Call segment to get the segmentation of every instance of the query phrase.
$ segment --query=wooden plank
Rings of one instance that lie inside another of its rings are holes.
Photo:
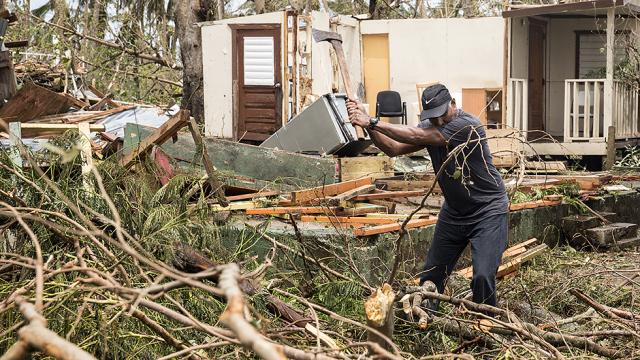
[[[561,161],[527,161],[525,165],[525,169],[542,170],[547,170],[566,171],[567,169],[565,163]]]
[[[541,244],[524,253],[501,265],[498,269],[496,276],[497,278],[501,278],[517,270],[520,266],[546,250],[549,247],[545,244]]]
[[[180,110],[177,114],[172,117],[165,123],[154,131],[150,136],[146,138],[130,153],[124,156],[121,160],[121,165],[126,168],[130,167],[139,156],[143,155],[147,152],[150,151],[153,145],[160,145],[174,135],[179,130],[187,124],[190,114],[188,110]]]
[[[212,204],[210,208],[215,211],[237,211],[241,210],[258,209],[261,204],[251,200],[247,201],[238,201],[231,203],[227,206],[223,206],[219,204]],[[197,205],[193,205],[194,208]]]
[[[291,192],[291,201],[295,204],[301,204],[320,198],[337,195],[364,185],[369,185],[373,183],[373,177],[368,177],[359,179],[333,184],[325,185],[298,191]]]
[[[276,191],[261,191],[263,192],[258,192],[254,193],[238,195],[231,196],[227,196],[226,199],[229,201],[236,201],[241,200],[254,199],[262,197],[266,197],[275,196],[280,194],[280,192]]]
[[[366,217],[379,218],[398,220],[403,220],[407,218],[409,214],[397,214],[377,213],[369,213],[365,215]],[[431,214],[428,212],[419,212],[414,215],[412,219],[416,219],[429,217]]]
[[[545,250],[548,246],[545,244],[540,244],[534,247],[527,249],[528,246],[533,244],[539,241],[535,238],[525,241],[507,249],[503,254],[503,261],[498,270],[497,278],[502,277],[516,270],[522,264]],[[456,271],[456,273],[466,278],[471,279],[473,274],[473,267],[470,266],[463,269]]]
[[[417,189],[424,189],[423,191],[428,190],[432,185],[434,181],[432,180],[418,180],[414,181],[404,180],[376,180],[377,184],[385,185],[386,190],[397,191],[413,191]],[[441,193],[441,191],[438,184],[435,185],[433,193]]]
[[[534,244],[534,243],[538,242],[538,238],[533,238],[517,244],[509,248],[503,253],[503,257],[510,257],[519,254],[521,249],[524,249],[530,245]]]
[[[79,126],[83,124],[87,124],[87,130],[90,132],[101,132],[105,131],[105,126],[101,125],[84,123],[78,124],[58,124],[36,123],[21,123],[22,138],[28,138],[59,135],[69,130],[78,130]]]
[[[377,224],[391,224],[398,223],[401,219],[382,218],[370,217],[365,217],[331,216],[322,216],[302,215],[300,221],[305,222],[321,222],[336,223]]]
[[[378,213],[387,211],[386,207],[377,205],[364,203],[359,203],[361,204],[356,204],[352,207],[348,208],[336,207],[333,215],[340,216],[357,216],[364,215],[370,213]]]
[[[331,214],[339,209],[336,207],[310,206],[310,207],[295,206],[293,207],[273,207],[254,209],[247,209],[246,214],[249,215],[267,215],[290,214]]]
[[[405,198],[407,197],[422,196],[425,194],[425,190],[414,190],[412,191],[391,191],[379,193],[367,194],[362,194],[357,196],[352,199],[354,201],[363,201],[379,199]]]
[[[537,200],[535,201],[531,201],[522,203],[514,204],[510,204],[510,211],[516,211],[524,209],[528,209],[540,207],[561,205],[562,201],[560,200],[553,201],[549,200]]]
[[[363,185],[358,187],[339,194],[330,198],[326,200],[329,205],[337,206],[339,205],[344,207],[346,204],[345,202],[359,195],[367,193],[373,191],[376,187],[372,184]]]
[[[386,156],[359,156],[361,157],[342,158],[338,159],[339,164],[340,180],[343,181],[347,181],[369,176],[375,179],[394,175],[394,160]]]
[[[367,236],[397,231],[401,229],[401,224],[399,223],[397,224],[388,224],[382,225],[366,228],[354,230],[354,236]],[[418,228],[421,227],[435,224],[437,222],[437,218],[429,218],[425,219],[420,219],[410,220],[407,224],[406,229]]]
[[[0,110],[0,117],[6,122],[26,122],[44,115],[58,114],[66,112],[74,105],[74,102],[63,94],[57,93],[31,83],[26,83]]]

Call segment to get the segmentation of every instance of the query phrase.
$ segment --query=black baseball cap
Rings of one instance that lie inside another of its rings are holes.
[[[447,112],[450,103],[452,99],[448,89],[443,84],[436,84],[428,87],[423,91],[421,99],[423,110],[420,115],[420,119],[421,121],[442,116]]]

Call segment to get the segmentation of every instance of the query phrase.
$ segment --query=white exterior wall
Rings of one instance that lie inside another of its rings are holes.
[[[227,19],[220,21],[201,23],[203,50],[204,94],[205,98],[205,131],[207,136],[214,136],[228,138],[233,138],[233,106],[234,102],[232,94],[233,81],[232,66],[233,53],[232,34],[229,24],[280,24],[284,31],[284,12],[276,12],[265,14]],[[308,45],[305,30],[301,29],[298,34],[299,51],[305,51],[306,46],[311,45],[311,64],[312,94],[317,96],[332,92],[333,72],[330,54],[331,45],[327,42],[317,43],[311,38]],[[336,29],[338,33],[342,35],[344,49],[350,73],[352,84],[352,88],[355,92],[362,81],[359,26],[358,21],[347,16],[339,16]],[[320,30],[330,31],[330,20],[328,14],[314,11],[311,15],[312,23],[307,25]],[[281,60],[285,59],[284,48],[285,37],[281,34]],[[344,91],[340,74],[336,72],[341,91]],[[284,68],[281,68],[283,88],[287,84],[284,75]],[[291,45],[288,50],[292,52]],[[305,101],[301,98],[300,103]]]
[[[277,12],[252,16],[227,19],[220,21],[201,23],[203,67],[205,126],[205,135],[228,138],[233,138],[233,105],[232,88],[233,84],[232,63],[233,55],[232,32],[228,24],[282,24],[284,17],[283,12]],[[281,35],[281,42],[285,39]],[[284,45],[281,44],[281,52]]]
[[[407,103],[408,124],[417,124],[417,109],[418,101],[415,84],[440,81],[447,86],[460,104],[462,88],[489,88],[502,87],[503,65],[504,19],[497,17],[487,17],[474,19],[428,19],[363,21],[360,26],[362,34],[373,34],[388,33],[389,38],[390,84],[391,90],[398,91]]]

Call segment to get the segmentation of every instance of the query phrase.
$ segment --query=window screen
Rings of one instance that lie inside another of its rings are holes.
[[[273,86],[275,81],[274,72],[274,37],[244,37],[244,85],[260,85]]]

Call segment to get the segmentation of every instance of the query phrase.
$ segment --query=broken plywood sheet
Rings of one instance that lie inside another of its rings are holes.
[[[515,165],[518,160],[519,156],[523,151],[523,137],[517,130],[511,129],[487,129],[486,132],[488,145],[493,158],[493,162],[496,167],[510,167]]]
[[[292,186],[315,186],[335,183],[336,160],[332,158],[315,157],[271,149],[214,138],[204,138],[205,143],[212,162],[219,171],[232,173],[238,176],[251,179],[256,179],[258,183],[271,182]],[[177,160],[184,162],[202,164],[196,153],[196,147],[191,135],[179,133],[177,142],[168,141],[161,146],[167,154]],[[124,146],[124,154],[128,153],[144,139],[155,130],[149,127],[128,123],[125,129]]]
[[[73,106],[79,106],[83,104],[78,100],[66,95],[54,92],[39,86],[32,83],[26,83],[0,110],[0,117],[6,122],[26,122],[44,115],[58,114],[67,112]]]
[[[358,157],[342,158],[338,159],[340,168],[340,181],[347,181],[364,177],[372,177],[375,179],[383,177],[394,176],[394,159],[390,158],[387,156],[362,156]]]

